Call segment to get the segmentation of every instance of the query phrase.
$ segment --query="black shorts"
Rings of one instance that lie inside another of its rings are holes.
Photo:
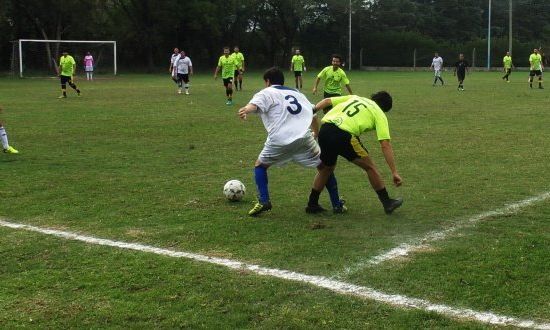
[[[363,158],[368,156],[368,151],[362,144],[359,138],[350,134],[350,133],[339,128],[335,124],[329,123],[324,123],[320,129],[318,137],[318,142],[321,149],[321,153],[320,158],[323,164],[327,166],[332,166],[336,165],[338,156],[342,156],[349,161],[352,161],[359,158]]]
[[[464,81],[465,79],[465,73],[457,72],[457,77],[458,81]]]
[[[302,76],[302,71],[294,71],[294,73],[295,77],[299,77]]]
[[[325,91],[323,97],[324,95],[324,98],[338,97],[342,96],[341,94],[331,93],[329,93]]]
[[[511,74],[512,70],[511,68],[507,68],[506,70],[505,68],[505,72],[508,74]]]
[[[233,83],[233,77],[229,77],[231,78],[225,78],[221,79],[223,80],[223,84],[225,87],[229,87],[227,86]]]
[[[531,77],[536,75],[537,76],[542,76],[542,71],[540,70],[530,70],[530,72],[529,76],[531,76]]]
[[[66,83],[70,83],[72,81],[72,77],[63,75],[60,75],[60,81],[61,85],[65,85]]]
[[[177,80],[179,81],[183,81],[184,83],[188,83],[189,81],[189,74],[182,74],[178,73],[177,76]]]

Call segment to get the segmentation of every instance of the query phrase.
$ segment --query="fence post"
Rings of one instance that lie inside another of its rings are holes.
[[[472,67],[473,67],[477,66],[475,65],[476,55],[476,48],[473,48],[472,55]]]

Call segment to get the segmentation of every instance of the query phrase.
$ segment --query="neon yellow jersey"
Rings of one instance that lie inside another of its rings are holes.
[[[221,68],[222,71],[221,76],[223,79],[230,78],[234,76],[234,71],[235,71],[237,67],[235,59],[233,56],[228,56],[222,55],[219,59],[218,63],[218,67],[222,67]]]
[[[72,77],[74,73],[74,67],[76,63],[73,57],[69,55],[65,56],[61,56],[59,64],[60,68],[60,75]]]
[[[529,58],[530,66],[530,70],[542,70],[542,65],[541,67],[542,60],[542,56],[539,54],[532,53]]]
[[[305,61],[302,55],[294,55],[292,58],[291,62],[293,67],[293,71],[303,71],[303,68]]]
[[[316,76],[324,81],[324,92],[332,94],[341,94],[342,90],[342,85],[346,85],[350,82],[345,73],[340,67],[335,71],[332,66],[327,66]]]
[[[235,52],[231,55],[235,60],[237,69],[241,69],[243,66],[244,60],[244,56],[242,52]]]
[[[510,69],[512,66],[512,57],[510,56],[504,56],[503,60],[503,64],[505,69]]]
[[[322,123],[333,123],[341,129],[355,136],[359,136],[361,133],[369,131],[376,130],[377,140],[390,140],[389,126],[387,118],[385,114],[375,102],[366,98],[354,95],[346,95],[348,96],[335,97],[331,98],[333,107],[322,119]]]

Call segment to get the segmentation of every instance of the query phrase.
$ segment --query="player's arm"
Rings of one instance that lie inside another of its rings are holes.
[[[192,76],[193,74],[193,67],[191,63],[189,66],[189,72]]]
[[[250,103],[245,106],[239,109],[238,114],[241,119],[246,120],[248,114],[252,112],[254,112],[259,108],[254,104],[252,104]]]
[[[243,57],[242,63],[240,64],[242,64],[241,71],[244,72],[245,72],[245,61]]]
[[[324,109],[333,105],[332,103],[332,99],[330,98],[325,98],[316,104],[313,109],[313,112],[316,113],[319,111]]]
[[[380,143],[381,149],[387,164],[391,171],[393,179],[393,181],[396,186],[400,186],[402,183],[402,179],[397,171],[395,163],[395,160],[392,146],[391,145],[390,140],[381,140],[379,141]]]
[[[215,70],[214,77],[214,79],[217,79],[219,70],[221,69],[221,66],[217,66]]]
[[[317,139],[319,132],[320,125],[319,120],[316,114],[314,113],[310,127],[312,131],[313,135],[314,138]]]
[[[293,69],[294,65],[294,61],[292,60],[291,59],[290,67],[290,71],[295,71]]]
[[[317,77],[312,91],[314,95],[317,93],[317,88],[320,81],[320,77]]]
[[[353,95],[353,93],[351,89],[350,84],[346,84],[345,86],[349,93],[349,95]]]
[[[304,72],[308,70],[306,70],[305,62],[305,61],[302,63],[303,69]]]

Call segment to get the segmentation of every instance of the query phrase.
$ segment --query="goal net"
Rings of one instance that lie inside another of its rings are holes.
[[[11,69],[13,75],[18,75],[24,77],[54,76],[58,74],[57,69],[62,52],[67,51],[76,61],[76,75],[84,75],[84,58],[88,52],[93,56],[94,64],[94,75],[117,75],[116,48],[116,41],[98,41],[76,40],[47,40],[21,39],[12,42]]]

